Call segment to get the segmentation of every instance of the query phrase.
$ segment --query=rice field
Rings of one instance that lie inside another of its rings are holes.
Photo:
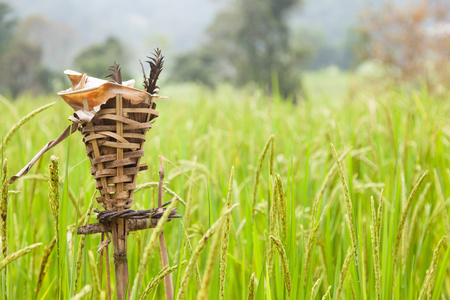
[[[279,97],[269,99],[259,92],[237,91],[225,85],[211,92],[194,86],[164,88],[161,93],[170,97],[166,100],[158,100],[159,117],[147,135],[144,161],[150,169],[140,173],[134,199],[134,209],[157,208],[159,154],[174,164],[165,161],[165,193],[163,203],[172,199],[182,217],[164,225],[170,268],[162,270],[155,229],[131,232],[128,238],[129,287],[131,299],[164,299],[163,276],[172,271],[176,299],[450,299],[449,247],[446,238],[450,233],[449,209],[450,199],[450,106],[448,95],[437,97],[422,89],[405,91],[400,89],[372,92],[362,89],[321,94],[309,90],[307,99],[296,105],[282,101]],[[27,175],[7,187],[6,180],[17,172],[49,141],[57,137],[67,126],[73,110],[56,96],[40,97],[23,96],[15,102],[0,96],[3,181],[0,224],[2,253],[0,264],[2,299],[108,299],[105,257],[97,253],[102,235],[78,236],[75,226],[96,222],[95,181],[90,174],[90,164],[78,131],[44,155]],[[115,292],[112,247],[108,247],[113,297]],[[19,121],[31,112],[51,102],[55,102],[24,122]],[[134,280],[141,269],[141,280]]]

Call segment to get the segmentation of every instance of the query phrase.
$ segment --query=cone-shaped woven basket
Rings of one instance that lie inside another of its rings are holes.
[[[83,138],[86,148],[87,154],[91,161],[91,174],[96,178],[96,187],[102,196],[96,199],[106,210],[115,211],[131,208],[133,198],[133,192],[136,187],[137,172],[148,169],[145,164],[140,165],[140,158],[145,155],[143,149],[146,138],[146,133],[151,127],[150,121],[157,117],[158,113],[155,109],[156,105],[152,96],[148,93],[148,99],[137,103],[125,98],[118,94],[101,105],[92,120],[81,128]],[[85,109],[89,107],[85,104]]]

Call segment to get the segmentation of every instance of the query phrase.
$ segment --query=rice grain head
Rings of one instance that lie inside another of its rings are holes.
[[[172,273],[177,269],[178,269],[178,265],[174,265],[176,266],[169,267],[167,266],[162,269],[157,275],[157,276],[150,280],[150,281],[143,293],[139,299],[142,300],[146,299],[152,290],[154,290],[158,285],[164,278],[166,276]],[[186,260],[182,262],[181,263],[182,266],[188,263],[187,262]]]
[[[336,292],[336,299],[340,299],[344,283],[347,275],[350,262],[351,259],[354,254],[353,250],[350,248],[349,248],[342,267]]]
[[[347,218],[353,250],[355,257],[356,265],[358,263],[357,240],[355,226],[354,227],[353,207],[350,195],[343,168],[342,164],[339,158],[335,148],[333,144],[331,144],[331,148],[332,152],[337,164],[341,181],[342,183],[346,205],[348,217]]]
[[[229,215],[223,222],[221,227],[215,237],[213,237],[213,241],[210,249],[209,250],[208,258],[206,262],[206,267],[203,275],[201,287],[196,300],[205,300],[209,298],[210,288],[214,273],[214,268],[216,264],[219,253],[221,249],[221,243],[223,239],[224,227],[225,221],[229,219]],[[220,296],[220,289],[219,294]]]
[[[47,263],[52,251],[53,251],[54,247],[56,244],[56,236],[55,236],[47,247],[45,247],[40,266],[38,276],[37,284],[35,290],[35,299],[37,299],[43,280],[46,274],[47,269]]]
[[[254,300],[255,296],[255,288],[256,284],[255,273],[251,273],[253,274],[251,275],[248,289],[248,293],[247,300]]]
[[[54,105],[57,102],[53,102],[36,109],[37,110],[31,112],[20,120],[9,130],[5,136],[1,145],[0,146],[0,153],[4,152],[13,135],[14,135],[16,131],[36,115],[41,112]]]
[[[0,270],[2,270],[7,267],[7,265],[25,255],[29,253],[36,248],[42,245],[42,243],[36,243],[31,245],[16,252],[9,255],[0,262]]]
[[[325,294],[323,295],[322,300],[326,300],[326,299],[330,294],[331,289],[331,285],[330,285],[327,290]]]
[[[314,300],[316,297],[320,286],[322,282],[322,277],[320,277],[314,284],[311,291],[309,299],[312,300]]]
[[[425,171],[418,180],[411,191],[410,195],[409,196],[405,207],[402,213],[400,221],[397,232],[396,243],[393,254],[395,263],[397,262],[397,255],[399,250],[400,242],[402,238],[403,233],[406,222],[407,215],[409,210],[412,205],[412,201],[417,193],[418,190],[421,184],[429,172]]]
[[[252,218],[254,218],[256,201],[256,197],[259,181],[260,174],[262,169],[262,165],[267,152],[270,145],[273,144],[274,140],[274,135],[270,136],[265,145],[258,159],[256,172],[255,175],[255,180],[253,189],[252,204]],[[272,161],[271,164],[273,163]]]
[[[270,236],[271,241],[273,242],[279,254],[282,265],[283,272],[284,276],[286,289],[288,294],[288,296],[290,296],[291,286],[290,274],[289,269],[289,265],[287,257],[286,252],[282,243],[279,239],[273,236]]]
[[[51,159],[51,163],[49,166],[50,178],[49,183],[49,199],[53,217],[54,221],[56,237],[57,251],[57,257],[60,257],[59,240],[59,175],[58,158],[52,155]]]

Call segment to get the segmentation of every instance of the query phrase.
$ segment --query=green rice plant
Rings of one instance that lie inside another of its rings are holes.
[[[203,236],[200,240],[198,245],[194,251],[183,274],[177,295],[176,299],[179,300],[184,299],[188,283],[192,272],[202,251],[203,251],[206,246],[206,243],[212,235],[216,233],[221,227],[225,219],[231,214],[234,209],[239,204],[234,204],[229,208],[225,210],[225,212],[221,216],[211,227]]]
[[[42,243],[35,243],[25,248],[13,253],[9,255],[1,261],[0,262],[0,271],[4,269],[12,262],[29,253],[36,248],[42,245]]]
[[[220,300],[224,299],[225,287],[225,283],[227,263],[228,248],[231,223],[231,216],[228,216],[225,221],[223,233],[223,238],[220,251],[220,258],[219,281],[219,298]],[[232,167],[229,182],[226,203],[227,208],[231,207],[232,203],[233,184],[234,174],[234,167]]]
[[[344,92],[321,97],[317,94],[325,75],[314,74],[314,83],[306,73],[305,83],[309,98],[295,105],[282,101],[274,103],[257,91],[248,92],[224,86],[214,92],[194,86],[168,88],[169,101],[157,100],[162,122],[157,121],[149,133],[142,162],[147,163],[149,170],[141,173],[136,184],[140,190],[134,193],[134,209],[150,208],[157,198],[157,183],[152,183],[152,175],[159,171],[154,153],[160,153],[179,163],[181,170],[168,170],[166,184],[173,193],[186,200],[187,207],[179,206],[186,228],[176,219],[164,226],[169,259],[174,265],[197,256],[189,268],[191,278],[186,281],[184,299],[196,298],[213,244],[203,241],[204,249],[197,255],[196,249],[202,238],[219,217],[229,185],[230,169],[234,164],[233,202],[240,205],[233,212],[226,255],[225,291],[223,299],[245,299],[249,297],[249,287],[253,286],[253,299],[287,299],[282,262],[275,253],[272,278],[268,278],[266,242],[275,247],[269,236],[269,196],[276,205],[274,236],[282,241],[289,266],[291,286],[290,299],[309,299],[314,286],[318,289],[315,299],[322,299],[331,283],[333,288],[324,299],[335,298],[346,249],[354,249],[348,218],[347,200],[338,174],[339,168],[328,144],[340,145],[338,151],[351,201],[358,256],[358,266],[350,262],[340,299],[379,299],[412,300],[418,298],[424,285],[422,299],[450,299],[450,249],[442,244],[435,271],[431,269],[433,252],[442,236],[448,236],[449,226],[446,219],[450,206],[450,157],[447,150],[450,139],[450,104],[448,91],[437,96],[426,89],[391,87],[373,93],[355,88],[349,95]],[[81,236],[73,235],[74,226],[67,228],[70,224],[81,224],[95,185],[84,146],[80,144],[80,133],[76,132],[50,152],[59,158],[60,188],[59,214],[60,262],[56,263],[56,244],[42,271],[42,262],[46,252],[43,247],[8,265],[8,276],[2,278],[1,295],[7,293],[8,299],[33,299],[39,281],[41,285],[38,298],[49,299],[73,297],[76,272],[79,272],[77,290],[89,285],[91,290],[84,298],[100,298],[95,292],[87,250],[93,250],[98,267],[101,258],[94,253],[101,241],[100,235],[92,235],[85,239],[80,272],[76,268]],[[8,188],[7,239],[9,255],[38,241],[49,248],[56,233],[52,230],[54,223],[48,197],[47,182],[49,178],[44,156],[31,172]],[[9,172],[15,173],[39,150],[49,137],[56,137],[66,126],[70,109],[61,103],[31,119],[13,135],[3,152],[8,154]],[[25,97],[13,101],[0,99],[0,136],[2,141],[17,119],[17,112],[31,110],[55,100],[55,96]],[[128,255],[130,290],[153,229],[128,234]],[[136,299],[161,270],[155,246],[148,261]],[[424,179],[408,210],[396,258],[393,256],[398,234],[410,192],[425,170],[430,170],[431,180]],[[217,263],[209,291],[212,298],[221,298],[220,275],[225,269]],[[253,197],[256,171],[263,147],[272,134],[276,136],[277,147],[273,149],[270,141],[260,168],[256,192]],[[186,266],[174,271],[175,293],[180,291]],[[327,82],[337,87],[352,76],[346,73]],[[164,299],[164,290],[159,286],[149,294],[148,299]],[[187,180],[181,173],[187,173],[196,180],[198,186]],[[28,135],[19,135],[25,126]],[[283,205],[286,209],[286,220],[283,219]],[[323,213],[320,225],[314,230]],[[307,269],[305,258],[310,257]]]
[[[172,267],[167,266],[162,269],[149,283],[139,299],[142,300],[146,299],[152,290],[156,288],[160,282],[164,279],[164,277],[172,273],[176,270],[178,269],[178,265],[176,265]],[[182,266],[188,263],[186,262],[188,261],[183,261],[181,264]]]
[[[167,221],[170,214],[172,210],[176,205],[178,201],[178,198],[174,198],[171,204],[167,207],[165,211],[159,220],[156,227],[153,229],[151,237],[149,242],[145,248],[141,260],[139,264],[138,271],[134,280],[131,293],[131,299],[136,299],[139,287],[140,287],[149,259],[154,250],[154,249],[157,244],[160,235],[163,229],[164,225]]]
[[[21,127],[31,119],[35,116],[41,112],[54,105],[57,102],[53,102],[48,104],[47,104],[31,112],[27,115],[18,121],[7,133],[4,137],[3,140],[2,144],[0,146],[0,153],[3,153],[5,150],[12,137],[19,129]]]

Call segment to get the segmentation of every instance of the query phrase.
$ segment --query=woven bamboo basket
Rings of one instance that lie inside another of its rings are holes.
[[[107,211],[119,211],[128,209],[132,206],[133,198],[133,192],[136,187],[137,172],[148,169],[146,164],[139,164],[144,152],[143,148],[146,140],[146,133],[152,126],[151,121],[158,116],[154,99],[149,93],[146,101],[135,103],[119,94],[107,100],[95,114],[94,118],[88,123],[81,127],[82,138],[86,148],[87,154],[91,162],[91,173],[96,181],[96,187],[99,191],[101,196],[97,198],[98,203],[102,205]],[[85,110],[89,109],[85,101]]]

